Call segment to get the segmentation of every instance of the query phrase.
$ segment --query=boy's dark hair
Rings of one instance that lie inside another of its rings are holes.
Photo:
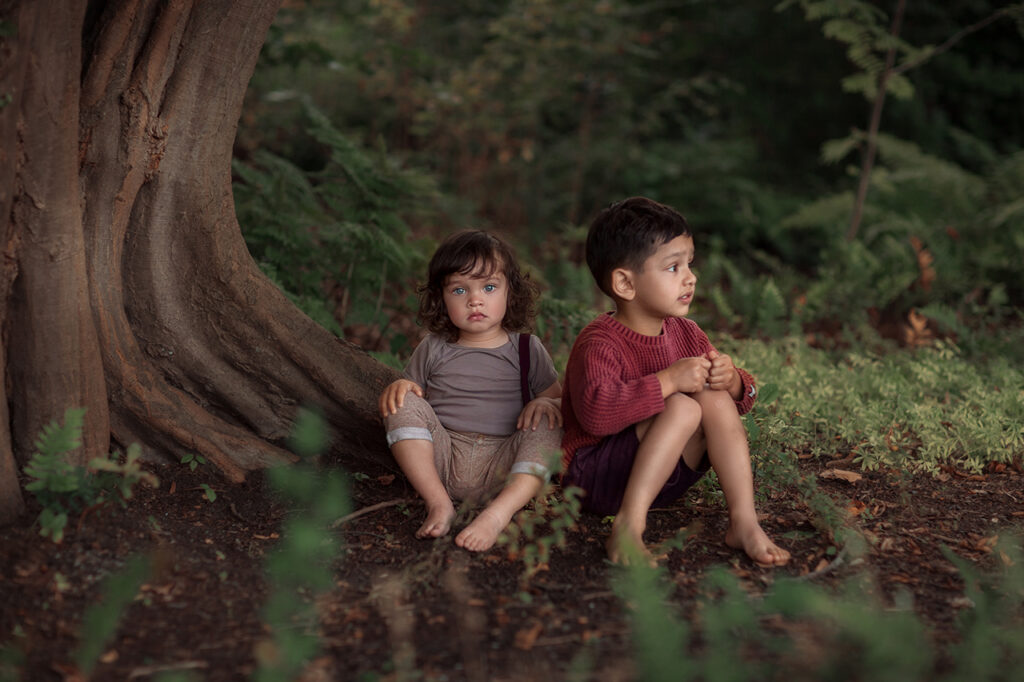
[[[642,271],[644,262],[662,245],[679,236],[692,236],[687,220],[673,208],[644,197],[631,197],[611,205],[601,211],[593,221],[589,229],[586,244],[586,261],[597,284],[604,293],[613,297],[611,289],[611,273],[617,268],[623,267],[638,272]]]
[[[490,276],[499,270],[504,273],[508,287],[507,309],[501,325],[508,331],[528,331],[535,313],[535,301],[540,292],[539,286],[521,271],[511,247],[501,239],[487,232],[476,230],[467,230],[449,236],[438,246],[429,263],[427,282],[419,288],[420,300],[418,319],[425,328],[451,342],[458,339],[458,328],[450,321],[443,298],[446,279],[453,274]]]

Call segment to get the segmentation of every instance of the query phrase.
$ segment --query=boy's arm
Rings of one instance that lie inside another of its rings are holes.
[[[657,376],[652,374],[629,380],[623,378],[623,365],[617,349],[598,340],[590,343],[579,344],[570,357],[566,372],[567,382],[573,380],[572,409],[581,427],[589,433],[598,436],[611,435],[661,412],[664,408],[661,384]]]

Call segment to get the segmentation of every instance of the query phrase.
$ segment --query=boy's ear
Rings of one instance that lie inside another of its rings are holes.
[[[624,268],[616,268],[611,275],[611,287],[612,291],[617,298],[627,301],[631,301],[635,297],[636,293],[633,272]]]

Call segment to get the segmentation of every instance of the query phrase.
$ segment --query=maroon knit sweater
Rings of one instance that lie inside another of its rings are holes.
[[[681,358],[703,356],[714,349],[707,336],[695,322],[685,318],[666,318],[661,336],[649,336],[633,331],[606,312],[592,322],[578,335],[568,360],[562,395],[562,410],[564,423],[563,452],[563,471],[567,470],[570,461],[579,448],[597,443],[603,438],[660,413],[665,407],[660,384],[655,374]],[[744,370],[737,368],[743,384],[741,400],[735,402],[741,416],[751,409],[756,391],[754,378]]]

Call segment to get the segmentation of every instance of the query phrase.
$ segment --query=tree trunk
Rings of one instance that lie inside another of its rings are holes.
[[[26,0],[13,5],[20,16],[16,50],[31,66],[23,67],[25,86],[9,107],[17,111],[18,152],[13,179],[0,189],[13,188],[10,221],[1,222],[15,253],[13,275],[7,258],[0,287],[9,276],[14,282],[4,329],[9,340],[7,368],[12,446],[4,447],[7,419],[0,426],[0,463],[24,462],[39,427],[75,405],[89,408],[85,449],[89,456],[106,448],[108,433],[121,445],[139,441],[149,453],[174,457],[191,451],[213,461],[230,480],[240,481],[248,471],[294,458],[282,446],[299,405],[318,406],[345,437],[345,456],[379,458],[385,454],[375,397],[394,374],[354,346],[325,331],[296,309],[259,270],[248,253],[234,214],[230,169],[232,147],[246,87],[278,3],[261,0],[126,0],[70,4]],[[5,467],[3,497],[14,499]],[[45,20],[47,31],[22,32]],[[0,118],[6,150],[8,119]]]

